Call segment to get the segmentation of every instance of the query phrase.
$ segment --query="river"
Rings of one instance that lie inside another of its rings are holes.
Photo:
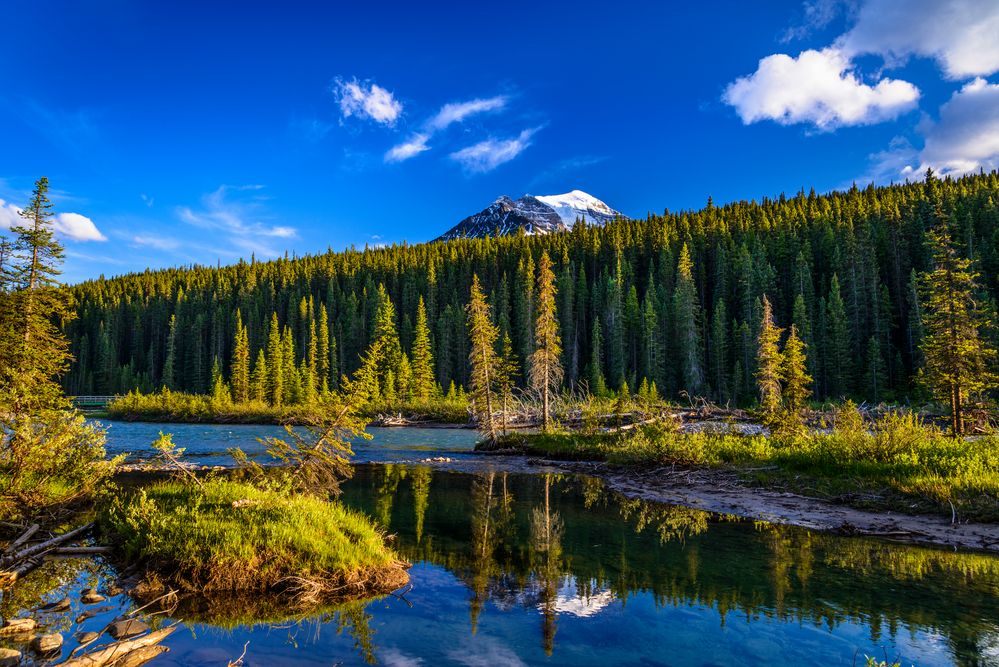
[[[419,462],[439,455],[459,462],[479,458],[470,450],[476,434],[463,430],[373,429],[374,438],[355,447],[361,464],[344,488],[343,501],[371,515],[394,540],[394,548],[413,564],[411,588],[390,596],[318,611],[305,618],[283,618],[256,600],[216,600],[178,614],[186,624],[164,643],[172,650],[155,661],[156,665],[224,664],[246,650],[245,665],[601,665],[865,665],[865,655],[918,666],[999,664],[999,557],[900,545],[875,540],[843,537],[717,515],[682,507],[627,499],[587,476],[515,472],[486,462],[474,469]],[[277,432],[269,427],[114,424],[109,429],[109,450],[137,453],[162,430],[169,430],[194,461],[220,464],[228,447],[252,448],[255,438]],[[81,610],[72,591],[103,582],[112,575],[105,566],[88,561],[48,563],[37,577],[49,577],[55,586],[46,599],[69,595],[75,600],[67,620]],[[119,596],[110,610],[64,630],[98,629],[130,602]],[[4,599],[0,614],[16,610],[16,598]]]

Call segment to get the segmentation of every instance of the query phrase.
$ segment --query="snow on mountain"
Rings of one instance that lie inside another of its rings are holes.
[[[463,220],[436,240],[449,240],[459,238],[481,238],[491,236],[516,234],[522,228],[526,234],[545,234],[569,229],[579,217],[589,224],[602,225],[621,214],[593,196],[579,190],[559,195],[536,196],[526,195],[516,200],[502,195],[486,209]]]
[[[552,207],[567,226],[571,226],[579,216],[587,223],[602,225],[621,214],[600,200],[580,190],[574,190],[566,194],[535,197],[540,201]]]

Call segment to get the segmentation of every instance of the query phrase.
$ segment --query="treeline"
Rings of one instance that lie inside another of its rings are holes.
[[[764,295],[777,325],[794,331],[806,348],[810,389],[816,399],[906,400],[914,396],[924,333],[917,276],[935,268],[927,230],[944,228],[955,249],[983,275],[975,287],[977,301],[991,308],[999,291],[999,175],[995,172],[954,179],[929,178],[920,183],[736,203],[633,220],[618,220],[600,228],[578,224],[567,234],[519,236],[357,250],[264,262],[250,261],[223,268],[187,267],[90,281],[71,288],[78,316],[66,326],[76,360],[63,382],[70,394],[110,394],[162,388],[205,394],[224,386],[237,401],[243,394],[275,403],[304,400],[357,369],[362,352],[393,328],[385,389],[397,392],[439,393],[470,384],[466,307],[474,274],[479,277],[501,345],[507,344],[517,386],[526,387],[535,349],[538,308],[537,264],[547,251],[554,276],[563,388],[601,393],[653,383],[663,397],[699,396],[744,405],[758,401],[757,337],[765,317]]]

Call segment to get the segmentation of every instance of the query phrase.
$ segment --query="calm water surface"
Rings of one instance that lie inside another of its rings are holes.
[[[328,609],[305,618],[289,617],[260,599],[195,600],[189,610],[178,614],[186,624],[166,641],[172,652],[154,661],[158,665],[224,664],[247,648],[246,665],[601,665],[863,665],[866,654],[917,665],[999,665],[999,559],[984,555],[900,546],[718,516],[686,508],[626,499],[589,477],[486,472],[466,474],[411,464],[362,464],[344,488],[343,501],[370,514],[394,539],[396,549],[413,564],[411,591]],[[377,437],[370,446],[394,460],[437,437],[457,437],[455,433],[399,430]],[[67,571],[49,574],[44,575],[75,587],[103,582],[101,566],[58,564]],[[19,603],[5,597],[0,613],[10,613]],[[49,594],[50,600],[65,595],[65,587]],[[447,440],[452,454],[461,451],[459,444]],[[107,619],[85,621],[99,629]],[[67,620],[66,631],[79,629]]]

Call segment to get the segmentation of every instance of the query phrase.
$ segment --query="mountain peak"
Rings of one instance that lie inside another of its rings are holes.
[[[459,238],[481,238],[497,235],[509,235],[517,233],[522,229],[526,234],[543,234],[567,230],[580,218],[588,224],[602,225],[622,215],[600,200],[581,190],[573,190],[565,194],[534,196],[527,194],[515,201],[506,195],[499,196],[487,209],[464,219],[436,240],[447,240]]]

